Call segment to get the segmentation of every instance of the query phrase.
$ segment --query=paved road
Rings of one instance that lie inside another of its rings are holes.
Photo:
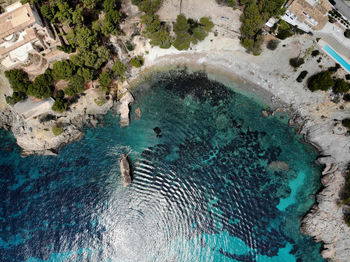
[[[348,0],[334,0],[336,3],[335,7],[339,10],[339,12],[343,14],[349,21],[350,19],[350,2],[348,3],[344,3]]]

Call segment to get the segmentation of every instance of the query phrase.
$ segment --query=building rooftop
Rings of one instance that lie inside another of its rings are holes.
[[[0,39],[4,39],[4,38],[33,24],[37,21],[36,20],[29,4],[28,3],[26,4],[21,6],[15,9],[0,15]]]

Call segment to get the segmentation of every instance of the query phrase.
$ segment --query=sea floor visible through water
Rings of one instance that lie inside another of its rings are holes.
[[[130,127],[119,129],[118,117],[111,112],[96,129],[87,128],[84,138],[62,148],[58,156],[31,156],[23,159],[11,133],[0,131],[0,221],[0,261],[7,261],[180,261],[264,261],[269,262],[308,261],[323,261],[319,252],[322,246],[300,232],[300,219],[314,203],[316,191],[320,188],[320,167],[314,164],[317,154],[287,123],[287,115],[280,115],[263,118],[261,111],[266,105],[262,102],[234,91],[240,83],[232,83],[231,87],[209,80],[203,72],[191,73],[173,71],[156,75],[151,84],[144,83],[134,94],[136,98],[132,110]],[[133,168],[133,183],[127,188],[122,187],[118,161],[122,153],[129,154]],[[139,106],[143,117],[139,120],[133,110]],[[161,136],[154,133],[155,126],[161,130]]]

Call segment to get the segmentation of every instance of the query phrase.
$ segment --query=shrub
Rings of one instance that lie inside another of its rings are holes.
[[[350,118],[346,118],[342,120],[342,125],[348,129],[350,129]]]
[[[68,102],[63,98],[56,98],[56,99],[52,107],[52,109],[53,111],[61,113],[67,110],[68,106]]]
[[[344,33],[344,35],[346,38],[350,38],[350,29],[346,29]]]
[[[270,40],[267,44],[267,48],[270,50],[275,50],[278,46],[280,42],[281,41],[276,40],[272,40],[274,39]]]
[[[55,47],[59,50],[69,54],[70,53],[71,53],[75,52],[75,48],[73,46],[69,45],[63,45]]]
[[[116,60],[112,68],[112,70],[115,76],[122,77],[122,79],[125,75],[127,68],[128,67],[121,62],[122,61]]]
[[[5,71],[5,75],[9,81],[10,84],[12,89],[15,91],[19,92],[26,93],[29,85],[30,83],[27,73],[25,72],[21,69],[15,69],[11,70]]]
[[[53,80],[52,73],[51,75],[51,70],[47,69],[45,73],[37,76],[32,84],[28,86],[28,92],[27,90],[28,95],[33,96],[40,99],[45,98],[49,98],[52,94],[54,89],[52,84]]]
[[[349,85],[345,80],[341,79],[336,79],[333,87],[333,92],[336,93],[344,93],[348,91],[349,91]]]
[[[87,82],[93,79],[94,77],[94,73],[92,69],[84,67],[80,67],[77,72],[77,75],[81,77],[82,77],[84,82]]]
[[[320,53],[320,51],[319,50],[316,50],[312,51],[311,55],[314,57],[318,56]]]
[[[99,98],[95,98],[94,101],[98,106],[102,106],[107,102],[105,98],[103,97],[97,97]]]
[[[53,69],[52,73],[53,77],[55,80],[66,79],[74,75],[76,68],[74,64],[73,64],[68,60],[64,60],[62,61],[58,61],[53,64]]]
[[[278,34],[275,36],[278,38],[282,40],[283,40],[295,34],[293,33],[292,28],[287,22],[286,22],[282,20],[278,29]]]
[[[13,105],[17,103],[18,102],[25,100],[27,96],[26,95],[25,93],[19,92],[13,92],[13,95],[11,96],[6,96],[6,101],[9,105]]]
[[[77,75],[71,77],[69,81],[68,86],[64,91],[68,96],[74,96],[75,94],[84,92],[85,88],[84,84],[84,80],[81,76]]]
[[[332,80],[331,72],[327,71],[323,71],[321,72],[316,74],[312,76],[308,79],[308,88],[313,92],[317,90],[321,90],[326,91],[330,88],[333,87],[334,83],[333,78]]]
[[[204,17],[200,18],[200,24],[203,28],[205,31],[209,33],[212,29],[214,26],[214,24],[209,17]]]
[[[126,41],[126,46],[128,50],[129,51],[133,51],[135,48],[135,44],[134,44],[130,41]]]
[[[59,125],[54,125],[52,128],[52,133],[56,136],[58,136],[62,134],[63,132],[63,128],[58,126]]]
[[[54,97],[59,98],[64,98],[64,91],[63,90],[59,90],[56,92],[56,96]]]
[[[227,5],[233,7],[236,5],[236,1],[234,0],[217,0],[215,1],[219,4],[222,4]]]
[[[304,70],[305,71],[302,71],[299,75],[296,80],[297,80],[297,82],[301,83],[304,79],[308,73],[308,72]]]
[[[337,72],[337,71],[341,66],[337,63],[336,62],[335,66],[331,67],[328,68],[328,71],[333,73],[336,72]]]
[[[348,93],[346,94],[344,94],[343,99],[344,101],[349,102],[350,100],[350,94]]]
[[[297,58],[293,58],[289,60],[290,65],[295,68],[297,68],[301,66],[305,62],[303,58],[295,57]]]
[[[139,68],[143,66],[144,62],[144,60],[142,56],[136,56],[138,57],[134,57],[130,60],[130,64],[134,67]]]
[[[99,84],[103,87],[108,87],[110,84],[112,80],[112,77],[110,73],[106,71],[105,71],[101,73],[98,79]]]

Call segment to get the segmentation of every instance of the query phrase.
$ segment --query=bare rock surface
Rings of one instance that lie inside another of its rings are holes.
[[[132,181],[132,177],[130,163],[127,154],[122,154],[122,155],[119,162],[121,175],[123,183],[123,186],[126,187],[130,185]]]
[[[132,95],[129,91],[125,91],[119,101],[119,105],[118,112],[120,115],[120,127],[124,127],[129,126],[130,122],[130,118],[129,117],[130,111],[129,104],[133,102],[134,100],[133,96]]]

